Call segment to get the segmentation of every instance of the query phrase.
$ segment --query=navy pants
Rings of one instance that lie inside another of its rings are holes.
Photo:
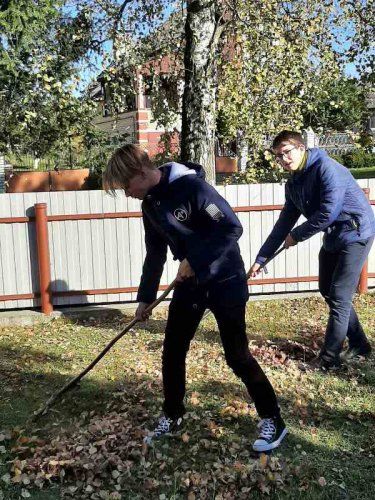
[[[329,252],[322,247],[319,256],[319,289],[329,307],[329,318],[326,330],[325,339],[320,355],[326,361],[336,363],[346,336],[350,347],[359,347],[368,342],[353,306],[352,302],[358,283],[361,271],[370,250],[374,237],[368,239],[348,244],[338,252]]]
[[[170,305],[164,341],[162,369],[165,401],[163,407],[166,416],[175,419],[184,414],[185,410],[184,404],[186,371],[185,366],[186,355],[197,328],[206,308],[210,308],[217,321],[227,363],[234,372],[245,384],[250,396],[253,400],[258,413],[261,418],[279,416],[279,409],[275,393],[268,379],[248,348],[248,340],[246,335],[245,314],[246,300],[241,292],[241,301],[236,303],[235,297],[241,287],[246,287],[245,295],[248,296],[246,280],[242,280],[240,284],[232,287],[234,293],[229,295],[231,284],[225,284],[226,290],[221,294],[219,285],[210,291],[208,288],[189,283],[180,283],[176,288]],[[225,295],[228,300],[220,301]]]

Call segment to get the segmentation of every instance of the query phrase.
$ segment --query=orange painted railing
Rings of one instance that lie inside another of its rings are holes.
[[[44,314],[49,315],[53,310],[51,289],[50,260],[48,237],[47,203],[37,203],[35,206],[35,213],[36,235],[38,254],[39,281],[40,287],[41,308]]]

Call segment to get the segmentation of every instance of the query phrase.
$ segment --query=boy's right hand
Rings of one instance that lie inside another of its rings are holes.
[[[250,278],[251,277],[255,277],[261,272],[260,268],[261,266],[260,264],[255,262],[251,267],[248,274]]]
[[[148,303],[140,302],[135,313],[135,319],[137,319],[139,321],[145,321],[150,317],[151,313],[152,312],[145,312],[146,308],[150,305]]]

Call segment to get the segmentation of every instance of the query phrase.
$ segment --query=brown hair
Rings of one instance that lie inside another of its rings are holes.
[[[157,169],[151,161],[147,153],[134,144],[126,144],[115,151],[109,161],[105,171],[103,174],[103,187],[107,192],[110,191],[112,192],[117,189],[126,189],[130,179],[137,175],[142,174],[144,169]]]
[[[303,136],[299,133],[294,131],[284,130],[283,130],[274,138],[272,144],[271,149],[273,150],[280,146],[282,144],[286,142],[287,143],[291,143],[297,145],[297,146],[301,144],[304,145]]]

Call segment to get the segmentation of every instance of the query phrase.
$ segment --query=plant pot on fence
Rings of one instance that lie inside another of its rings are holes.
[[[7,183],[7,193],[32,192],[61,191],[72,191],[86,189],[85,184],[89,175],[89,169],[78,169],[76,170],[68,170],[39,172],[26,171],[28,172],[14,172],[12,175],[8,174]]]
[[[238,171],[238,158],[236,157],[222,156],[216,156],[215,159],[215,167],[216,173],[230,174],[235,173]]]

